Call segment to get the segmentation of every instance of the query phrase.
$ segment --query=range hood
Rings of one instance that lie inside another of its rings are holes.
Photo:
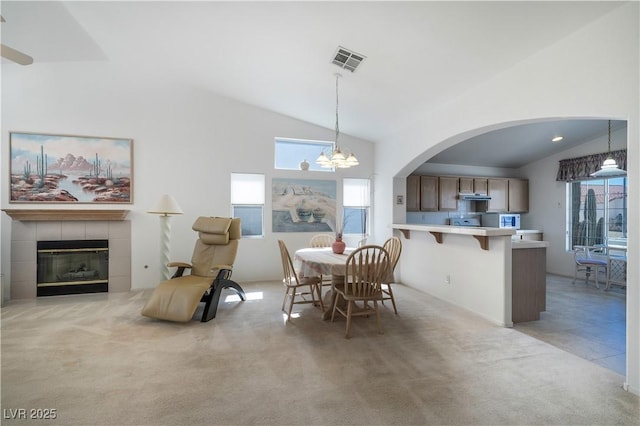
[[[491,200],[491,197],[486,194],[476,193],[459,193],[458,196],[459,200],[469,200],[474,201]]]

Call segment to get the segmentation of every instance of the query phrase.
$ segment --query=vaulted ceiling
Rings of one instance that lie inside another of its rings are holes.
[[[187,85],[329,128],[335,126],[335,73],[340,71],[340,126],[342,132],[375,142],[383,140],[420,116],[574,32],[620,6],[621,2],[305,2],[230,2],[200,1],[190,2],[2,1],[2,43],[34,56],[33,69],[65,63],[98,62],[159,88],[169,85]],[[558,126],[571,140],[606,133],[606,120],[589,124],[565,121],[527,127],[527,136],[503,134],[499,138],[527,144],[534,154],[521,149],[518,164],[541,153],[534,148],[536,138],[547,137]],[[356,72],[341,70],[330,61],[339,45],[367,56]],[[503,164],[513,167],[515,159],[510,158]],[[2,66],[19,67],[3,59]]]

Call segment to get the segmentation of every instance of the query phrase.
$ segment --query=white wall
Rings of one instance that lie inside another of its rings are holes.
[[[433,155],[469,137],[502,127],[537,120],[559,118],[607,118],[628,120],[629,228],[629,259],[640,259],[640,192],[638,186],[640,176],[639,61],[638,3],[630,2],[545,49],[435,110],[425,111],[414,125],[386,138],[385,143],[376,145],[376,192],[379,202],[375,207],[377,237],[382,238],[391,234],[390,223],[404,223],[405,215],[404,206],[394,204],[396,195],[406,195],[405,177]],[[627,313],[627,373],[626,384],[635,394],[640,394],[640,263],[630,262],[628,266]],[[454,268],[459,261],[456,257],[426,257],[418,264],[409,264],[401,259],[400,281],[417,288],[422,284],[404,278],[416,275],[406,272],[407,268],[422,269],[432,267]]]
[[[530,210],[528,216],[529,228],[543,230],[544,238],[550,244],[547,250],[547,272],[565,276],[573,276],[574,266],[573,254],[565,249],[566,235],[567,212],[566,183],[555,180],[560,160],[564,159],[605,152],[607,151],[607,136],[606,135],[573,148],[530,164],[522,168],[524,175],[529,179],[530,197]],[[626,128],[612,132],[611,139],[611,149],[614,150],[626,148],[627,142]]]
[[[132,289],[153,288],[159,281],[159,217],[145,213],[162,194],[169,193],[175,197],[186,214],[172,217],[172,260],[190,260],[196,235],[190,228],[197,215],[230,216],[230,172],[264,173],[266,177],[267,203],[265,210],[266,239],[242,239],[233,277],[240,282],[281,278],[281,265],[276,239],[283,238],[293,251],[305,245],[310,237],[309,233],[271,234],[270,185],[272,177],[301,177],[315,179],[338,179],[338,198],[341,205],[341,177],[371,177],[373,168],[373,149],[370,143],[343,135],[342,144],[357,151],[361,166],[333,173],[292,171],[274,171],[274,137],[332,140],[334,131],[240,103],[186,86],[167,86],[160,91],[112,70],[105,63],[39,64],[23,67],[2,64],[2,165],[9,164],[9,131],[120,137],[134,139],[134,192],[132,205],[101,205],[100,208],[123,208],[132,210],[127,217],[132,221]],[[5,286],[10,282],[10,218],[2,213],[2,268]],[[88,206],[8,204],[8,185],[2,185],[2,208],[71,208]]]

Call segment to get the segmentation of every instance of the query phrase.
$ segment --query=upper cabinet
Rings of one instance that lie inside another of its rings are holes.
[[[438,176],[424,176],[412,175],[407,178],[406,210],[410,212],[423,211],[457,211],[459,206],[459,193],[474,193],[490,195],[491,199],[484,203],[481,211],[494,212],[514,212],[523,213],[529,211],[529,195],[528,180],[512,178],[497,178]]]
[[[488,186],[487,193],[491,198],[488,202],[487,211],[492,212],[506,212],[508,209],[508,203],[507,199],[508,193],[508,180],[501,178],[488,178]]]
[[[407,177],[407,181],[406,210],[410,212],[421,211],[438,211],[438,177],[434,176],[425,176],[411,175]]]
[[[492,212],[518,212],[523,213],[529,211],[529,197],[528,180],[511,178],[488,178],[488,194],[491,198],[488,203],[487,211]]]
[[[421,176],[420,207],[420,211],[437,211],[439,206],[438,203],[438,177],[434,176]]]
[[[474,178],[473,181],[474,188],[473,191],[474,193],[483,194],[487,194],[488,192],[488,179],[486,178]]]
[[[459,179],[459,193],[470,193],[487,194],[487,178],[461,177]]]
[[[529,189],[528,180],[522,179],[508,179],[508,212],[528,212],[529,208]]]
[[[459,192],[462,193],[473,193],[475,192],[474,187],[474,178],[468,177],[460,177],[459,180]]]
[[[406,211],[413,212],[420,210],[420,180],[421,176],[413,175],[407,177]]]
[[[455,211],[458,209],[459,177],[439,177],[438,180],[439,185],[438,188],[438,211]]]

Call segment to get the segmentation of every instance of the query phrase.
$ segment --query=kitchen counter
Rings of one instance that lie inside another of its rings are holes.
[[[489,237],[493,237],[512,236],[516,234],[515,229],[504,228],[482,227],[450,226],[452,225],[430,225],[408,224],[393,224],[392,228],[401,231],[407,240],[409,239],[411,231],[426,232],[431,233],[440,245],[443,241],[443,234],[455,234],[472,236],[479,241],[482,250],[489,250]]]
[[[436,232],[456,234],[474,235],[481,236],[498,236],[515,235],[516,233],[515,229],[506,228],[484,227],[474,227],[458,226],[444,225],[424,224],[426,225],[418,224],[392,224],[393,229],[412,231],[410,230],[429,232]]]
[[[516,234],[511,238],[514,240],[535,240],[539,241],[543,240],[543,232],[539,230],[524,229],[520,229],[516,231]]]
[[[482,316],[495,324],[508,327],[513,326],[511,306],[511,261],[513,253],[529,251],[527,250],[512,250],[511,236],[516,234],[514,229],[427,224],[404,224],[394,223],[391,228],[402,240],[402,254],[396,278],[406,285],[429,294]]]
[[[550,242],[527,239],[511,240],[517,235],[515,229],[503,228],[424,224],[392,224],[394,233],[402,233],[403,249],[400,281],[405,284],[478,314],[501,326],[511,327],[516,322],[539,320],[541,310],[545,311],[546,277],[546,252]],[[474,239],[480,243],[480,251]]]
[[[512,249],[517,249],[540,248],[548,248],[550,244],[546,241],[524,240],[512,240]]]

